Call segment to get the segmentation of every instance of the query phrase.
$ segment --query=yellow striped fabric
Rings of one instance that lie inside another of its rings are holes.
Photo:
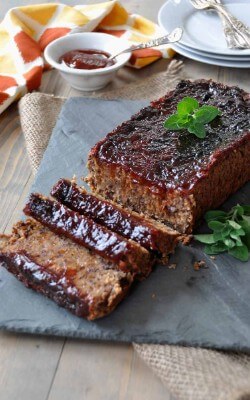
[[[0,113],[4,111],[11,103],[27,92],[38,88],[41,82],[42,72],[46,67],[43,57],[43,51],[50,42],[60,37],[70,33],[92,31],[100,31],[124,38],[134,44],[158,37],[163,34],[158,25],[141,16],[134,14],[129,14],[123,6],[116,0],[90,5],[80,5],[72,7],[62,4],[43,4],[13,8],[8,11],[0,25]],[[156,49],[147,49],[133,52],[129,65],[135,68],[141,68],[163,57],[170,58],[174,55],[173,51],[166,46],[161,46]]]

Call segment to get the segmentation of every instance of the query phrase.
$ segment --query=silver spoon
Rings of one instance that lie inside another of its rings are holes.
[[[132,51],[137,50],[154,47],[170,43],[178,42],[181,39],[183,32],[182,28],[178,27],[179,28],[175,28],[172,32],[165,36],[155,39],[149,41],[135,46],[132,46],[108,58],[110,59],[107,60],[112,60],[116,58],[118,56],[124,53],[127,53]]]

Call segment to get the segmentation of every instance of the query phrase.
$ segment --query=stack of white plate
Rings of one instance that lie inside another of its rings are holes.
[[[188,0],[168,0],[160,9],[158,18],[160,26],[168,33],[177,27],[182,27],[184,32],[182,38],[178,44],[170,45],[178,53],[187,57],[204,63],[221,66],[241,68],[250,68],[250,49],[229,49],[224,36],[222,24],[218,15],[215,11],[207,10],[196,10]],[[222,3],[226,6],[229,11],[247,25],[250,26],[250,0],[222,0]]]

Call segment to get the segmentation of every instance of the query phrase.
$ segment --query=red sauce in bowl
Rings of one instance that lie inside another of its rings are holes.
[[[74,50],[67,52],[60,57],[59,62],[66,65],[71,68],[78,69],[83,69],[87,70],[98,69],[107,67],[111,66],[115,64],[115,60],[109,60],[110,54],[101,50],[89,49],[83,49],[81,50]]]

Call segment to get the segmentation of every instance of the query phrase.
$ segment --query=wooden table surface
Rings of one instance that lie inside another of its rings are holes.
[[[0,332],[0,400],[7,400],[133,400],[174,400],[161,382],[135,353],[131,345],[123,344],[106,343],[58,338],[33,336]],[[8,231],[12,225],[19,217],[33,179],[20,126],[17,104],[13,104],[0,117],[0,232]],[[236,84],[249,91],[250,76],[248,70],[232,69],[206,65],[183,58],[186,76],[192,78],[212,78],[228,84]],[[81,94],[71,89],[61,80],[56,71],[51,71],[44,74],[40,91],[63,96],[73,96]],[[130,11],[139,13],[156,21],[158,11],[164,0],[126,0],[122,1]],[[140,71],[128,70],[127,77],[131,80],[139,79],[166,68],[167,60],[162,60]],[[9,0],[0,3],[0,18],[2,19],[7,9],[14,6],[43,2],[38,0]],[[71,5],[81,3],[80,1],[63,1]],[[118,86],[124,84],[123,80],[118,78],[115,84]],[[99,1],[84,1],[93,4]]]

